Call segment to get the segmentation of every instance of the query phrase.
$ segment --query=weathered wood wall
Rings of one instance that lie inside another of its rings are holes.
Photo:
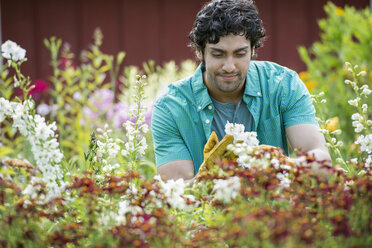
[[[159,64],[172,60],[179,62],[186,59],[195,57],[188,46],[188,34],[192,26],[196,13],[207,0],[59,0],[1,0],[1,10],[2,38],[3,42],[9,39],[16,42],[26,49],[29,61],[23,65],[23,71],[34,79],[45,78],[51,73],[49,54],[43,44],[43,39],[52,36],[57,36],[70,44],[73,52],[77,53],[87,48],[92,41],[92,35],[96,27],[100,27],[104,35],[102,50],[107,53],[115,54],[122,49],[127,53],[124,65],[141,65],[143,61],[153,59]],[[258,53],[258,59],[274,61],[299,71],[305,70],[305,66],[301,61],[297,52],[297,46],[302,45],[308,46],[318,38],[317,20],[325,15],[323,9],[326,0],[255,0],[268,35],[265,45]],[[369,0],[333,0],[337,5],[342,6],[347,4],[362,8],[369,6]]]

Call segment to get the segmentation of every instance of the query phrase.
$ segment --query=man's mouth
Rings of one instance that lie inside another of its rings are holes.
[[[220,78],[221,76],[224,80],[228,81],[235,80],[238,76],[238,74],[220,74]]]

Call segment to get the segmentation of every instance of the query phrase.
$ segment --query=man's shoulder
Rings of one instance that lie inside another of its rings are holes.
[[[254,60],[253,62],[252,60],[250,66],[252,67],[259,72],[271,73],[278,74],[288,73],[290,75],[295,75],[296,73],[295,71],[287,67],[274,62],[268,61],[262,61]]]
[[[186,98],[190,98],[192,94],[192,85],[191,87],[192,80],[192,76],[188,77],[175,82],[170,83],[169,85],[165,87],[159,92],[155,102],[156,105],[163,105],[168,103],[172,101],[179,101]]]

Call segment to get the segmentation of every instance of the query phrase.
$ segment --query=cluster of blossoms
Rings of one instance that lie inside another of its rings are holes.
[[[33,154],[38,169],[42,172],[43,176],[42,178],[34,177],[31,181],[30,185],[25,189],[24,193],[29,194],[34,194],[33,185],[37,183],[40,180],[46,184],[48,188],[48,193],[47,198],[53,198],[59,194],[63,186],[62,173],[59,164],[64,156],[59,149],[59,144],[55,134],[56,128],[56,124],[54,123],[47,125],[44,118],[39,115],[32,116],[30,113],[34,106],[33,101],[27,100],[22,103],[11,102],[3,98],[0,98],[0,122],[4,121],[5,118],[10,117],[13,121],[13,128],[18,129],[23,136],[26,137],[31,146],[31,150]],[[58,181],[60,185],[57,184]]]
[[[103,129],[98,128],[97,131],[98,135],[97,140],[97,146],[96,155],[94,158],[94,162],[101,162],[102,164],[102,171],[105,173],[109,173],[121,166],[118,163],[112,164],[111,163],[116,157],[120,150],[120,145],[117,144],[123,142],[119,139],[114,140],[114,139],[110,137],[112,130],[108,129],[108,125],[106,123]]]
[[[215,196],[217,200],[224,202],[222,203],[227,203],[236,198],[240,191],[241,186],[240,179],[239,177],[235,176],[227,179],[226,180],[222,179],[215,179],[213,180],[214,184],[213,191],[215,192]]]
[[[135,100],[135,108],[129,111],[129,115],[134,118],[134,121],[128,120],[123,124],[126,131],[126,135],[128,139],[125,144],[124,148],[121,152],[124,157],[132,157],[131,160],[136,160],[138,155],[144,155],[147,148],[147,143],[146,139],[143,134],[147,133],[149,129],[146,123],[145,118],[145,113],[147,110],[145,106],[143,106],[144,98],[144,94],[143,89],[147,84],[141,80],[146,79],[146,76],[137,76],[136,87],[137,95],[134,96]]]
[[[8,64],[10,67],[12,61],[16,62],[21,61],[25,59],[26,51],[26,50],[22,48],[16,43],[12,41],[9,40],[7,41],[1,45],[1,54],[4,58],[8,59]]]
[[[362,103],[363,97],[367,98],[372,92],[367,84],[365,84],[360,87],[358,86],[358,82],[359,78],[366,76],[366,71],[361,70],[357,73],[358,65],[352,67],[350,63],[346,62],[345,65],[347,70],[353,75],[354,81],[349,80],[345,80],[345,85],[350,85],[353,89],[357,97],[354,99],[348,101],[348,103],[356,108],[358,112],[353,114],[351,117],[352,121],[352,125],[355,129],[355,133],[360,134],[355,142],[355,143],[360,145],[360,152],[366,152],[368,155],[365,162],[365,169],[370,169],[370,165],[372,158],[372,135],[370,131],[372,125],[372,121],[368,119],[368,104]]]
[[[63,174],[59,165],[63,158],[63,154],[61,153],[55,132],[57,128],[55,122],[47,125],[44,118],[37,114],[36,115],[32,114],[34,107],[34,101],[26,99],[21,103],[9,101],[4,98],[0,98],[0,123],[4,121],[6,117],[12,119],[12,127],[19,130],[20,134],[25,137],[26,137],[31,146],[31,151],[33,154],[37,168],[42,173],[42,177],[33,177],[30,183],[23,192],[33,197],[35,193],[34,186],[40,182],[45,183],[48,189],[47,193],[44,197],[48,199],[58,196],[65,185],[62,178]],[[8,62],[14,61],[15,62],[20,61],[25,59],[26,51],[12,41],[6,41],[1,47],[2,56],[8,59]],[[14,77],[15,83],[23,89],[27,84],[18,81],[17,77]],[[17,69],[19,65],[13,64],[13,66]]]
[[[240,124],[230,123],[229,120],[225,126],[225,133],[233,136],[234,138],[234,143],[244,143],[248,146],[258,146],[259,142],[257,138],[257,133],[255,132],[245,132],[245,128],[244,125]]]
[[[167,203],[175,209],[183,210],[187,210],[195,208],[198,204],[195,200],[194,196],[185,194],[185,190],[186,184],[184,180],[183,179],[173,180],[168,180],[164,182],[159,175],[158,175],[153,178],[158,181],[160,186],[161,186],[161,193],[165,195],[167,200]]]

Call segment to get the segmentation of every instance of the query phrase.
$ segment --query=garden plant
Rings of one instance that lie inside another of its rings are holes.
[[[332,118],[341,118],[340,107],[333,109],[328,104],[333,95],[331,88],[338,82],[316,80],[318,85],[312,90],[319,123],[333,158],[332,162],[320,161],[300,151],[294,151],[288,158],[280,148],[258,144],[255,133],[246,133],[242,125],[231,123],[226,124],[226,138],[219,142],[212,135],[205,149],[205,162],[193,183],[186,183],[182,179],[164,181],[156,174],[150,129],[152,102],[166,84],[191,74],[197,65],[187,60],[179,67],[172,62],[157,67],[152,61],[143,64],[143,68],[121,66],[126,54],[120,51],[116,56],[104,54],[100,49],[103,36],[97,29],[91,47],[82,53],[79,65],[67,46],[55,37],[44,41],[51,53],[53,74],[47,87],[41,89],[28,77],[22,74],[21,65],[27,61],[26,51],[13,41],[6,41],[1,47],[1,54],[5,61],[0,76],[0,247],[372,247],[372,179],[371,164],[372,140],[369,101],[370,90],[371,60],[356,60],[358,65],[343,61],[323,73],[343,81],[339,103],[347,109],[342,115],[344,124],[335,125]],[[330,23],[335,18],[345,18],[350,14],[363,16],[360,20],[372,21],[371,15],[348,8],[342,9],[327,4]],[[316,77],[315,64],[334,54],[307,59],[310,77]],[[39,98],[34,96],[39,91]]]

